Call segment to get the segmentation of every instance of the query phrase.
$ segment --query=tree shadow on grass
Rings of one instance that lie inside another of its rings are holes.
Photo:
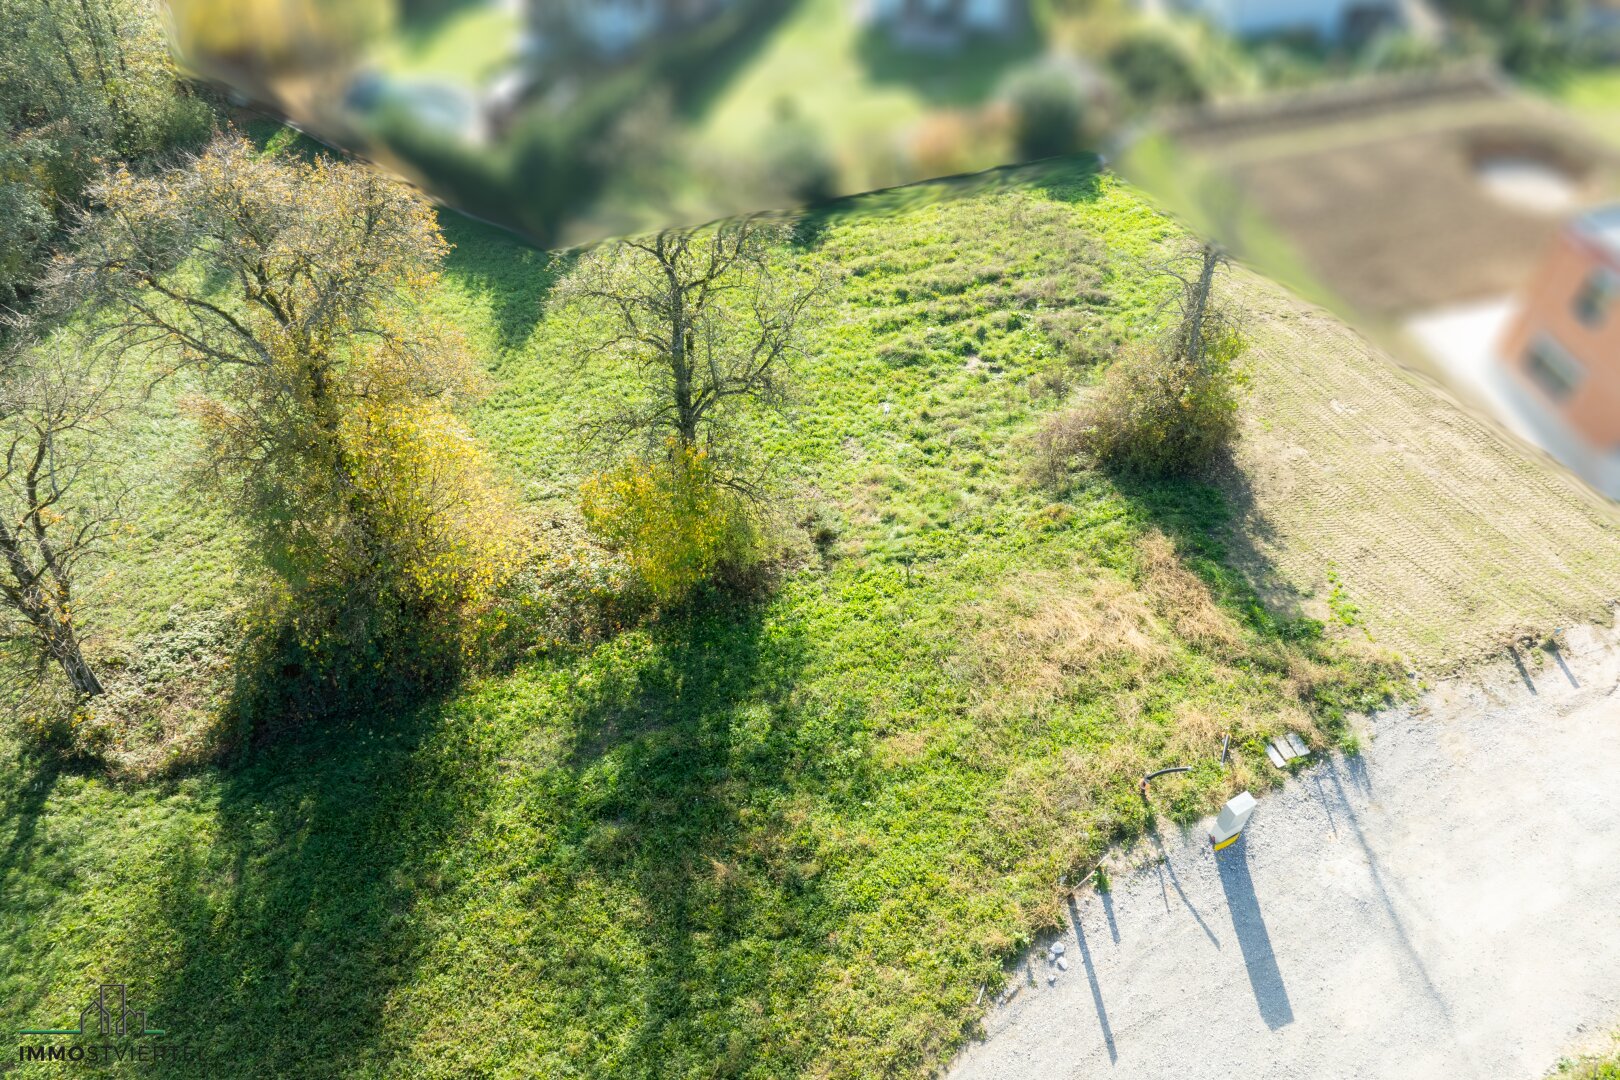
[[[1307,618],[1306,605],[1311,597],[1280,572],[1269,553],[1281,544],[1275,524],[1261,508],[1250,477],[1229,452],[1222,455],[1211,470],[1210,480],[1228,505],[1227,519],[1219,534],[1229,565],[1243,577],[1248,586],[1273,614],[1284,621]]]
[[[440,213],[440,225],[446,238],[453,246],[444,266],[450,275],[467,282],[471,291],[490,305],[501,352],[523,349],[543,317],[546,300],[552,285],[566,270],[571,261],[558,254],[541,250],[502,228],[452,211]]]
[[[18,967],[28,967],[28,958],[48,951],[51,943],[43,937],[17,931],[30,923],[45,900],[36,892],[32,893],[22,884],[36,873],[36,859],[40,858],[38,831],[48,803],[65,769],[54,762],[17,759],[6,763],[0,775],[6,782],[0,798],[0,819],[10,831],[0,841],[0,894],[6,898],[5,909],[13,954],[19,959]],[[42,1015],[41,1005],[48,988],[24,980],[30,996],[25,1000],[13,1000],[17,1018]]]
[[[438,740],[439,703],[430,700],[406,711],[341,722],[305,737],[282,741],[219,777],[214,821],[206,835],[171,834],[151,869],[159,876],[151,919],[136,947],[145,952],[124,961],[142,981],[156,986],[141,1003],[175,1042],[198,1049],[201,1060],[159,1063],[154,1075],[211,1077],[233,1073],[311,1077],[347,1075],[369,1060],[387,1061],[387,1049],[378,1043],[391,988],[409,974],[417,943],[410,914],[421,890],[434,888],[435,854],[457,831],[460,787]]]
[[[1256,507],[1245,476],[1234,464],[1224,460],[1202,477],[1149,479],[1115,474],[1112,481],[1139,521],[1158,528],[1171,540],[1181,561],[1208,584],[1217,600],[1259,630],[1286,630],[1304,619],[1303,602],[1307,598],[1282,576],[1265,552],[1273,534],[1271,524]]]
[[[619,676],[591,680],[610,665],[584,657],[573,692],[537,698],[540,710],[484,741],[485,718],[426,689],[416,698],[367,694],[359,677],[336,681],[350,696],[253,742],[230,768],[191,780],[200,805],[143,836],[138,864],[95,968],[130,984],[132,999],[171,1044],[194,1048],[198,1056],[142,1066],[162,1077],[401,1075],[422,1051],[462,1053],[472,1065],[525,1062],[546,1051],[521,1034],[539,995],[568,997],[574,1025],[618,1044],[629,1074],[739,1073],[773,1053],[768,1020],[812,993],[816,965],[801,956],[827,940],[814,869],[801,869],[783,817],[796,785],[815,784],[819,761],[799,743],[793,695],[805,648],[800,630],[774,624],[759,605],[721,602],[654,625]],[[630,898],[630,949],[558,963],[555,940],[581,945],[570,904],[586,922],[615,917],[592,889]],[[502,887],[537,909],[528,917],[473,884],[493,860],[503,868]],[[37,818],[48,790],[34,785],[12,799],[17,821]],[[801,957],[786,973],[759,957],[778,948]],[[261,663],[244,681],[283,679],[284,664]],[[249,688],[242,692],[263,707],[287,695]],[[469,847],[469,831],[491,820],[500,828]],[[529,732],[553,749],[540,757],[521,744]],[[7,857],[29,845],[25,824]],[[540,681],[568,670],[541,667]],[[496,912],[519,921],[489,923]]]
[[[626,1069],[652,1075],[683,1075],[692,1070],[739,1076],[772,1051],[765,1046],[768,1019],[810,992],[814,967],[796,959],[791,974],[759,959],[784,939],[798,938],[788,954],[827,940],[815,876],[796,861],[783,816],[791,793],[814,780],[819,763],[801,746],[793,697],[807,644],[797,625],[768,624],[765,608],[723,602],[654,628],[652,653],[623,678],[603,680],[579,707],[567,762],[579,781],[595,790],[594,804],[574,821],[581,849],[591,853],[583,874],[631,885],[640,919],[634,968],[622,991],[636,1002],[634,1028],[627,1037]]]
[[[238,759],[207,777],[203,828],[167,829],[154,838],[137,919],[118,965],[141,990],[140,1004],[174,1043],[195,1049],[197,1056],[155,1063],[154,1075],[215,1077],[232,1073],[310,1077],[348,1075],[369,1062],[388,1062],[391,1050],[380,1043],[389,995],[411,972],[419,944],[415,907],[439,888],[439,854],[459,836],[479,764],[478,752],[465,747],[445,712],[446,695],[456,686],[453,667],[444,667],[444,636],[426,622],[387,638],[313,650],[289,629],[266,628],[243,644],[231,706],[244,715]]]

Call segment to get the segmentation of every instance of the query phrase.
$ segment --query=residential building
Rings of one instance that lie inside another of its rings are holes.
[[[1535,276],[1501,349],[1505,375],[1521,397],[1523,408],[1540,429],[1556,431],[1559,442],[1549,447],[1606,495],[1620,499],[1620,204],[1589,212],[1573,221],[1558,236]]]
[[[856,17],[865,23],[888,30],[904,44],[951,44],[968,37],[1004,35],[1015,31],[1025,23],[1026,0],[856,0]]]
[[[552,55],[566,55],[578,49],[606,57],[617,57],[631,52],[655,36],[696,25],[737,4],[739,0],[529,0],[530,28],[545,51]]]

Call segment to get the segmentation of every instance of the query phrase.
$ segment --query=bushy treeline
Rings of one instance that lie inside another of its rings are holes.
[[[77,209],[84,205],[87,190],[108,161],[146,161],[181,148],[200,146],[214,123],[214,112],[205,96],[179,78],[170,57],[156,0],[0,0],[0,27],[4,28],[4,48],[0,50],[0,291],[0,306],[10,306],[29,294],[43,260]]]
[[[70,755],[116,758],[137,772],[207,756],[254,730],[406,702],[464,671],[611,632],[649,611],[679,607],[710,585],[744,585],[769,553],[768,471],[753,460],[742,436],[748,412],[779,403],[820,278],[786,259],[782,225],[752,220],[672,233],[581,254],[557,299],[587,312],[599,334],[587,361],[629,365],[642,392],[600,425],[597,449],[604,470],[585,486],[573,521],[540,520],[497,475],[462,416],[483,391],[484,370],[458,328],[430,312],[447,251],[435,210],[420,194],[360,163],[258,147],[229,130],[173,160],[107,163],[82,189],[84,206],[41,274],[0,369],[0,432],[11,444],[0,470],[0,589],[9,641],[31,657],[31,678],[59,692],[35,695],[23,717],[35,742]],[[103,452],[121,411],[137,410],[151,384],[188,375],[195,388],[183,402],[199,433],[190,472],[197,489],[229,510],[250,553],[249,588],[231,613],[210,613],[207,633],[183,622],[140,644],[109,678],[84,638],[84,613],[99,607],[91,565],[117,555],[121,479]]]

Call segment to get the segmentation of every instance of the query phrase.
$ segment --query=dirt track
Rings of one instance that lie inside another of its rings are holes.
[[[1257,278],[1241,273],[1234,282],[1235,295],[1252,316],[1253,397],[1232,483],[1233,497],[1247,513],[1232,541],[1235,553],[1271,600],[1332,619],[1330,572],[1336,574],[1363,630],[1425,671],[1443,671],[1501,648],[1518,632],[1537,632],[1606,618],[1620,594],[1620,529],[1613,511],[1426,386],[1398,370],[1351,329]]]
[[[1620,1006],[1620,710],[1620,634],[1585,629],[1568,634],[1563,653],[1516,667],[1504,659],[1484,674],[1441,686],[1421,703],[1374,718],[1362,757],[1334,758],[1302,773],[1262,803],[1243,841],[1216,856],[1200,829],[1142,845],[1116,874],[1111,896],[1084,893],[1070,908],[1072,925],[1062,937],[1066,971],[1036,955],[1014,976],[1023,987],[1007,1005],[990,1009],[987,1041],[967,1048],[948,1075],[954,1080],[1065,1080],[1103,1076],[1180,1080],[1288,1077],[1335,1080],[1534,1080],[1590,1035],[1613,1026]]]

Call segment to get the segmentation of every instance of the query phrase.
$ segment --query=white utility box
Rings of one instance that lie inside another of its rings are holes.
[[[1248,823],[1257,805],[1255,798],[1245,790],[1233,798],[1221,809],[1210,832],[1213,849],[1219,851],[1235,842]]]

